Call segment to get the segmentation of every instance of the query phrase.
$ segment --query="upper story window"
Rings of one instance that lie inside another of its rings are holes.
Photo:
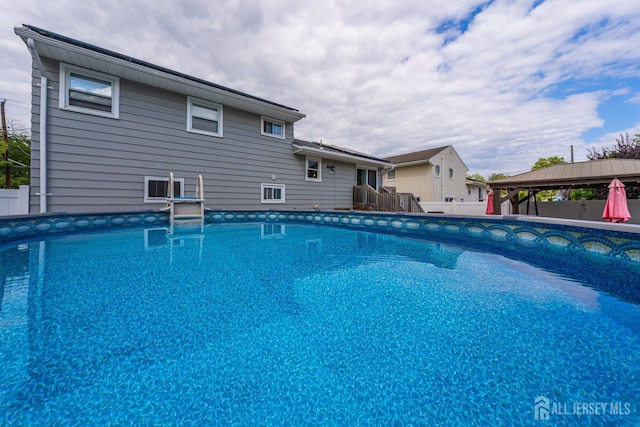
[[[454,179],[454,170],[453,168],[449,168],[449,179]]]
[[[314,181],[321,182],[321,173],[322,163],[321,159],[317,158],[313,158],[307,157],[306,160],[306,181]]]
[[[187,131],[191,132],[220,137],[223,137],[223,110],[222,105],[190,97],[188,97],[187,126]]]
[[[391,169],[387,174],[387,179],[390,180],[395,180],[396,178],[396,169]]]
[[[169,177],[159,177],[145,176],[144,191],[144,202],[154,203],[155,202],[164,202],[168,195]],[[174,197],[183,197],[184,179],[182,178],[174,178]]]
[[[434,165],[435,177],[440,177],[441,173],[440,169],[440,165]]]
[[[119,78],[98,72],[81,68],[67,64],[60,63],[60,86],[59,107],[62,109],[91,114],[112,118],[119,118]]]
[[[261,184],[261,203],[285,203],[285,185],[277,184]]]
[[[266,117],[262,117],[261,122],[261,131],[262,135],[270,136],[279,138],[284,139],[285,137],[285,131],[284,122],[272,119]]]

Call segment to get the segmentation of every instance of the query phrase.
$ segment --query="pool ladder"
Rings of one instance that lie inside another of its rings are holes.
[[[170,217],[170,223],[172,232],[177,219],[180,223],[184,222],[192,225],[199,221],[201,228],[204,226],[204,218],[205,210],[204,203],[205,201],[202,175],[198,175],[196,185],[195,197],[185,197],[175,196],[174,191],[174,177],[173,172],[170,172],[167,194],[166,205],[162,210],[169,211]]]

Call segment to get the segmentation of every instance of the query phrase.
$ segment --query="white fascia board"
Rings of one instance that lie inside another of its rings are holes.
[[[36,43],[36,49],[39,44],[44,44],[54,49],[80,55],[93,59],[95,63],[103,65],[98,71],[110,74],[115,74],[109,69],[108,64],[115,65],[128,70],[134,71],[133,75],[138,75],[146,77],[137,79],[129,77],[125,79],[139,82],[147,85],[162,87],[151,82],[154,77],[174,83],[178,86],[167,90],[171,90],[188,95],[199,96],[195,93],[200,93],[202,98],[243,110],[257,113],[293,123],[307,116],[303,113],[246,96],[219,88],[214,87],[185,78],[147,67],[105,54],[44,36],[39,33],[23,28],[15,28],[15,33],[26,42],[28,38],[32,38]],[[52,59],[63,62],[67,62],[61,55]],[[82,64],[72,63],[72,65],[82,66]],[[120,78],[122,73],[118,73]]]
[[[396,164],[396,167],[403,167],[419,165],[426,164],[434,164],[429,160],[418,160],[416,161],[400,163]]]

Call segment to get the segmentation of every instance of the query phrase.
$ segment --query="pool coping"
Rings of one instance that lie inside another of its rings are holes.
[[[539,248],[551,251],[574,251],[611,257],[640,263],[640,225],[619,224],[591,221],[512,215],[489,216],[422,214],[412,214],[341,210],[209,210],[205,213],[205,223],[214,223],[263,221],[272,222],[294,222],[329,225],[397,234],[401,234],[459,242],[468,242],[502,248],[508,245],[518,248]],[[169,227],[169,213],[157,211],[136,212],[54,213],[0,217],[0,244],[34,238],[42,235],[129,226]]]

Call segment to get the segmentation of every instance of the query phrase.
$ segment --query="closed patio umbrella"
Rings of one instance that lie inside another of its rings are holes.
[[[624,184],[619,179],[615,179],[608,185],[609,193],[602,216],[603,219],[610,222],[626,222],[631,218],[627,203],[626,193]]]
[[[489,191],[487,194],[487,205],[485,213],[489,215],[493,214],[493,191]]]

